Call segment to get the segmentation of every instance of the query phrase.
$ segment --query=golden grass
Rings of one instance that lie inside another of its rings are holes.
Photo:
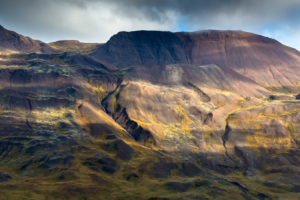
[[[67,45],[59,45],[55,43],[49,43],[49,44],[52,48],[66,52],[70,52],[74,51],[83,54],[87,54],[91,52],[98,44],[90,43],[75,43]]]
[[[45,108],[47,109],[39,110],[34,110],[32,111],[32,115],[36,122],[39,123],[43,124],[54,125],[58,122],[62,122],[64,121],[68,122],[68,121],[65,116],[69,113],[73,113],[73,111],[71,109],[67,108],[53,109],[55,108]]]
[[[189,135],[191,130],[192,130],[191,126],[193,123],[193,122],[188,115],[184,110],[182,106],[178,104],[177,106],[176,104],[177,109],[179,113],[179,115],[183,117],[181,121],[181,125],[180,125],[182,128],[184,134]]]
[[[88,90],[90,90],[93,95],[96,96],[98,102],[101,102],[103,99],[104,98],[107,96],[107,91],[100,85],[96,85],[96,86],[89,84],[91,83],[85,82],[84,85]]]

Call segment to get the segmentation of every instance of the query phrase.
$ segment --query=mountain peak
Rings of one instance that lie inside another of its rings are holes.
[[[115,65],[123,67],[133,65],[149,65],[166,64],[186,62],[185,57],[184,49],[184,45],[182,41],[175,33],[162,31],[134,31],[132,32],[120,32],[110,38],[110,40],[105,44],[96,49],[96,50],[92,55],[100,58]]]
[[[265,83],[272,79],[272,83],[279,82],[289,83],[289,80],[280,76],[276,78],[272,77],[268,68],[271,66],[276,68],[275,71],[282,71],[278,68],[283,68],[287,69],[293,66],[299,66],[299,52],[282,44],[275,40],[270,38],[248,32],[238,31],[204,30],[206,31],[190,32],[179,32],[175,33],[160,31],[143,31],[121,32],[111,37],[109,41],[105,44],[96,48],[92,55],[104,61],[120,67],[126,67],[136,65],[144,65],[149,66],[171,64],[194,64],[199,65],[216,64],[219,66],[234,69],[240,72],[247,73],[251,71],[254,73],[251,78],[258,82]],[[270,77],[263,77],[258,74],[259,70],[264,70]]]
[[[27,37],[19,34],[13,31],[8,30],[4,28],[4,27],[0,25],[0,51],[8,51],[25,52],[23,53],[32,52],[46,52],[48,53],[53,52],[53,49],[48,45],[40,41],[31,39],[30,37]]]

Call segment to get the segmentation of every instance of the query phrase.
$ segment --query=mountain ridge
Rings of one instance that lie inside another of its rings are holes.
[[[0,50],[23,52],[29,53],[27,52],[37,52],[37,51],[45,53],[51,53],[55,51],[49,46],[49,45],[38,40],[34,40],[29,37],[23,36],[13,31],[10,31],[6,29],[2,26],[0,24]]]
[[[299,80],[299,74],[294,72],[298,70],[291,72],[290,68],[299,68],[300,53],[296,50],[286,46],[273,39],[251,33],[238,31],[218,31],[214,30],[210,31],[187,33],[178,33],[154,31],[145,31],[121,32],[111,37],[109,41],[103,45],[98,47],[91,55],[102,59],[108,62],[121,67],[136,65],[144,65],[187,64],[196,64],[201,65],[216,64],[222,67],[228,67],[248,77],[261,84],[283,84],[292,85]],[[259,71],[263,71],[263,77]]]

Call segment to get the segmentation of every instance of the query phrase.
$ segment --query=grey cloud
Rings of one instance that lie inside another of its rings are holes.
[[[187,22],[193,27],[207,25],[211,22],[211,26],[217,26],[225,22],[225,24],[234,26],[237,21],[241,21],[246,26],[255,26],[257,27],[269,22],[278,21],[284,23],[289,23],[298,20],[291,18],[285,19],[289,9],[300,7],[300,0],[284,0],[286,1],[278,0],[183,0],[167,0],[163,1],[157,0],[150,1],[144,0],[113,0],[109,2],[120,5],[119,6],[124,13],[133,13],[138,10],[142,12],[151,19],[156,20],[160,20],[164,19],[164,13],[167,11],[174,11],[179,17],[181,16],[187,18]],[[240,26],[240,22],[235,25]],[[299,19],[300,15],[295,16]],[[107,0],[99,0],[103,2]],[[219,18],[223,17],[223,19]]]

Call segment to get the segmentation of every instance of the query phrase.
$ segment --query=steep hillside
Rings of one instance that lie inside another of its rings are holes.
[[[299,71],[300,53],[294,49],[288,47],[272,39],[250,33],[238,31],[208,31],[189,33],[178,33],[151,31],[137,31],[135,32],[121,32],[113,36],[106,44],[98,47],[92,55],[111,63],[121,67],[126,67],[134,65],[144,65],[149,66],[154,65],[177,64],[189,64],[202,65],[215,64],[219,66],[232,69],[257,82],[262,84],[277,85],[294,85],[300,81]]]
[[[23,36],[17,33],[6,29],[0,25],[0,51],[11,52],[9,51],[16,52],[39,52],[50,53],[54,51],[49,45],[40,41],[31,39],[31,38]]]
[[[274,85],[291,85],[297,83],[299,80],[299,76],[298,72],[300,59],[300,53],[294,49],[283,45],[277,41],[266,37],[245,32],[235,31],[204,31],[206,32],[186,33],[179,33],[179,37],[184,41],[188,59],[190,63],[203,64],[210,64],[212,63],[232,69],[246,76],[259,83]]]
[[[145,65],[149,66],[154,65],[165,64],[186,63],[186,58],[184,48],[184,44],[176,34],[170,32],[150,31],[136,31],[134,32],[121,32],[111,37],[109,41],[102,46],[99,46],[92,55],[93,55],[115,65],[122,67],[127,67],[133,65]]]

